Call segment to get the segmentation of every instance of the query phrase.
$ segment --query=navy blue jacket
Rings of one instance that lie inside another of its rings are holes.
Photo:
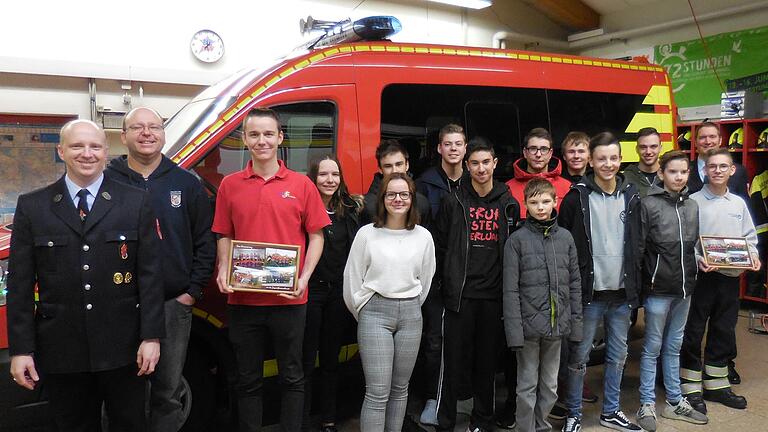
[[[424,172],[416,181],[417,191],[426,197],[430,205],[432,220],[436,220],[442,199],[451,192],[448,180],[438,171],[442,168],[438,166],[433,166]],[[465,169],[459,180],[459,184],[468,178],[468,173]]]
[[[163,270],[165,299],[171,299],[186,292],[196,299],[201,298],[203,288],[208,284],[213,271],[216,255],[215,237],[211,231],[213,213],[211,203],[199,180],[191,173],[181,168],[164,156],[160,164],[146,181],[139,173],[128,168],[126,155],[111,161],[105,173],[114,180],[148,190],[150,194],[152,207],[158,219],[161,237]]]

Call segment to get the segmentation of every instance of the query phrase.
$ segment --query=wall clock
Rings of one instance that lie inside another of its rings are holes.
[[[205,29],[199,31],[194,34],[191,40],[190,47],[193,54],[198,60],[207,63],[213,63],[219,60],[224,55],[224,46],[223,39],[214,31]]]

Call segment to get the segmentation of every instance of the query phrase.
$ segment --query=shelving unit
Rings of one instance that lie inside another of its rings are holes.
[[[732,134],[741,127],[742,131],[738,140],[743,147],[731,149],[735,161],[741,163],[746,169],[750,183],[753,178],[768,168],[768,118],[756,119],[712,121],[719,126],[723,145],[728,145]],[[696,131],[702,122],[692,122],[676,124],[675,138],[686,132],[690,132],[690,139],[688,143],[682,142],[679,138],[675,144],[676,148],[690,154],[692,160],[696,159],[695,144]],[[763,261],[763,269],[760,273],[764,288],[760,296],[750,295],[748,288],[748,276],[741,276],[740,287],[740,299],[768,303],[768,289],[765,268],[768,262]]]

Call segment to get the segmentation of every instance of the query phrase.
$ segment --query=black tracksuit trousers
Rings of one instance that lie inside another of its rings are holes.
[[[502,330],[502,299],[487,300],[483,299],[471,299],[463,298],[458,312],[445,309],[443,335],[443,361],[441,369],[441,380],[437,395],[439,430],[453,430],[456,422],[456,412],[457,394],[461,389],[463,380],[462,376],[469,374],[471,378],[474,407],[470,420],[471,426],[477,426],[490,430],[494,429],[495,376],[500,334]]]

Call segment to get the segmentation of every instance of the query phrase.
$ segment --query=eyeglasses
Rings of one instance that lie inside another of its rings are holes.
[[[547,154],[552,150],[550,147],[526,147],[525,150],[532,154],[536,154],[538,153],[542,155],[546,155]]]
[[[728,164],[707,164],[706,167],[708,171],[721,172],[727,171],[727,170],[731,168],[732,165]]]
[[[151,133],[156,134],[162,132],[165,128],[161,125],[153,125],[155,124],[147,126],[143,125],[133,125],[126,127],[127,130],[133,133],[140,133],[146,129],[148,129]]]
[[[401,200],[406,201],[410,200],[411,196],[411,192],[407,191],[404,191],[400,192],[386,192],[384,196],[386,200],[391,201],[395,200],[396,197],[399,197]]]

